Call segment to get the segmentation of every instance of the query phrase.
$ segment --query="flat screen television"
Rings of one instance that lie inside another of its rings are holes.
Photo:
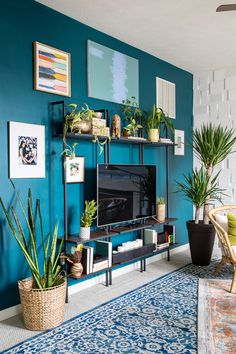
[[[114,224],[147,218],[156,215],[156,165],[138,165],[106,164],[99,164],[97,168],[97,201],[98,205],[97,220],[97,224],[99,227]]]

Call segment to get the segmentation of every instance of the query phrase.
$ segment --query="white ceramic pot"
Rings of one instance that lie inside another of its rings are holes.
[[[80,238],[83,239],[90,239],[90,227],[80,227]]]
[[[157,218],[159,222],[164,222],[165,220],[165,204],[157,204]]]
[[[157,129],[149,129],[148,132],[148,140],[152,142],[158,142],[159,140],[159,130]]]

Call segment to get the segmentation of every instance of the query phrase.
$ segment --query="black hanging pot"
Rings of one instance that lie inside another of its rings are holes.
[[[194,221],[187,221],[186,223],[188,231],[189,240],[191,257],[192,259],[192,263],[195,265],[205,266],[210,264],[214,244],[215,236],[215,231],[214,227],[211,223],[209,224],[203,224],[203,221],[200,221],[199,224],[195,224]]]

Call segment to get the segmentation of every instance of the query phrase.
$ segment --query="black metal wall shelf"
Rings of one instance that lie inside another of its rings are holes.
[[[110,143],[127,144],[134,144],[136,145],[141,144],[148,145],[154,147],[172,147],[176,145],[177,144],[171,143],[158,142],[154,143],[143,139],[132,139],[121,137],[122,138],[117,138],[111,137],[110,139]],[[93,141],[94,137],[92,134],[66,133],[66,139],[83,140]],[[64,136],[61,134],[57,134],[53,136],[57,138],[61,138]],[[107,137],[105,136],[99,136],[99,138],[103,139],[107,139]]]

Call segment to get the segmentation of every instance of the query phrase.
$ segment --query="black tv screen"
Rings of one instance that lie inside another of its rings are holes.
[[[99,164],[97,172],[98,176],[97,195],[98,208],[97,219],[97,226],[103,226],[141,219],[156,215],[156,165],[129,165]]]

